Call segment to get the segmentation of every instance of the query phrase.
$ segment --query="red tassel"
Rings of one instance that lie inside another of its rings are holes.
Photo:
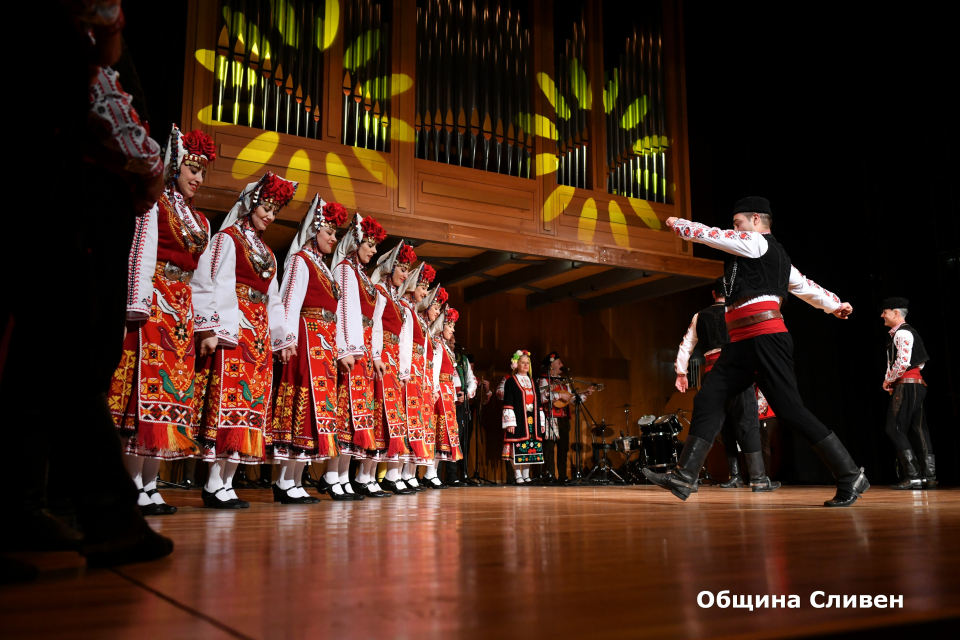
[[[357,429],[354,435],[353,442],[354,446],[367,450],[377,449],[372,428],[366,428],[364,429]]]
[[[410,440],[410,446],[412,451],[415,456],[420,459],[424,459],[428,457],[426,448],[424,442],[421,440]]]
[[[236,427],[228,428],[220,427],[217,432],[216,450],[218,455],[236,452],[256,458],[264,458],[264,446],[262,433],[252,428]]]

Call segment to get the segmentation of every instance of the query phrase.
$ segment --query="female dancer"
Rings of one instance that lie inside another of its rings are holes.
[[[434,462],[428,468],[425,478],[431,488],[448,488],[437,477],[438,461],[459,461],[463,457],[460,449],[455,410],[455,401],[457,390],[462,386],[454,366],[455,357],[447,342],[453,338],[456,323],[460,314],[451,307],[447,306],[435,324],[440,337],[434,345],[435,352],[434,371],[434,388],[440,393],[435,405],[434,425],[435,433],[435,453]]]
[[[538,403],[538,393],[530,377],[530,355],[528,351],[522,350],[516,352],[511,359],[511,368],[516,372],[504,379],[502,425],[505,430],[503,458],[510,461],[513,466],[517,485],[531,483],[529,467],[533,464],[543,464],[543,449],[542,442],[545,435],[546,422],[544,414]]]
[[[410,275],[400,290],[401,300],[407,319],[413,329],[410,374],[404,386],[404,405],[406,409],[409,444],[416,461],[404,463],[401,478],[405,485],[417,491],[425,491],[426,487],[419,485],[416,474],[416,464],[424,466],[433,456],[432,447],[428,450],[425,441],[425,425],[429,424],[427,409],[435,401],[432,395],[432,362],[428,371],[428,354],[432,356],[429,324],[416,310],[421,303],[430,308],[437,289],[431,295],[430,286],[437,272],[429,265],[422,262]],[[434,320],[439,313],[439,308],[433,308]]]
[[[407,315],[400,303],[399,289],[407,279],[411,265],[417,258],[413,249],[402,241],[390,253],[381,258],[371,278],[384,304],[377,304],[372,340],[374,367],[376,371],[375,392],[375,434],[384,434],[383,444],[387,446],[382,456],[386,461],[386,475],[382,486],[392,493],[399,495],[413,494],[417,492],[407,487],[400,478],[400,468],[404,462],[414,461],[414,457],[409,444],[407,418],[404,402],[404,386],[410,375],[413,335],[412,322],[408,322]],[[376,477],[369,479],[376,484]]]
[[[193,197],[204,181],[207,165],[215,159],[215,144],[209,136],[198,129],[183,136],[175,124],[170,133],[164,159],[165,189],[159,201],[145,214],[138,218],[129,263],[127,309],[128,329],[124,341],[123,357],[112,378],[108,399],[111,414],[125,441],[126,465],[139,491],[138,504],[145,515],[173,514],[178,508],[166,504],[155,488],[160,461],[183,459],[200,452],[192,432],[193,414],[195,345],[194,340],[194,308],[190,281],[210,238],[210,223],[193,205]]]
[[[336,425],[337,376],[336,371],[336,311],[339,298],[338,287],[332,273],[324,261],[324,256],[331,254],[337,242],[336,231],[347,219],[347,211],[341,204],[324,202],[317,194],[308,208],[288,253],[281,290],[285,314],[283,338],[280,346],[280,359],[284,366],[275,397],[273,412],[273,458],[280,466],[280,474],[273,488],[275,501],[285,504],[317,503],[318,499],[308,495],[301,483],[304,466],[337,456]]]
[[[284,316],[276,280],[277,264],[273,253],[261,240],[262,233],[295,194],[297,184],[268,172],[258,182],[249,184],[213,239],[212,249],[201,258],[194,281],[197,331],[201,340],[197,364],[195,425],[204,444],[203,458],[209,463],[209,476],[201,496],[206,507],[232,509],[249,507],[249,503],[239,500],[231,485],[238,464],[259,464],[265,460],[265,447],[271,445],[270,420],[272,381],[272,345],[282,345]]]
[[[367,458],[367,450],[375,450],[372,345],[373,320],[378,298],[377,291],[363,268],[376,253],[376,245],[386,239],[386,231],[372,218],[364,219],[356,213],[352,225],[338,246],[334,255],[332,269],[341,293],[337,308],[338,395],[337,406],[337,439],[340,455],[328,461],[325,477],[331,497],[335,500],[363,499],[365,495],[355,495],[349,480],[350,457]],[[378,497],[391,495],[381,491],[371,491],[367,494]]]

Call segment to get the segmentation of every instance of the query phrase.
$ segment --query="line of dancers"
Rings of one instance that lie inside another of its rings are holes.
[[[356,214],[339,243],[335,235],[349,217],[344,206],[313,197],[287,255],[280,283],[276,257],[262,239],[263,232],[293,198],[299,185],[269,172],[245,188],[216,234],[192,202],[216,156],[214,140],[200,130],[185,134],[173,126],[164,157],[165,188],[158,202],[138,220],[129,260],[127,324],[123,356],[113,376],[108,396],[109,409],[124,441],[126,466],[139,492],[138,503],[144,514],[175,514],[176,507],[166,504],[156,485],[160,461],[199,457],[210,465],[202,496],[205,507],[234,510],[248,507],[231,486],[237,467],[271,461],[280,467],[273,488],[275,501],[284,504],[319,503],[302,486],[304,466],[326,460],[325,489],[335,501],[376,498],[446,487],[437,477],[438,462],[462,460],[456,420],[455,398],[460,384],[450,346],[458,316],[430,266],[418,261],[414,249],[402,241],[378,259],[370,276],[366,271],[387,233],[375,219]],[[356,493],[348,477],[350,460],[360,460]],[[382,485],[376,481],[376,465],[382,461],[388,469]],[[283,365],[274,381],[274,353]],[[424,485],[417,480],[417,467],[424,467]]]

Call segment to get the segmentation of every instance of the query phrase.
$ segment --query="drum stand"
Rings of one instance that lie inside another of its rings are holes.
[[[595,456],[597,451],[601,452],[600,457],[597,459],[593,468],[587,476],[585,482],[596,482],[602,484],[608,484],[614,482],[609,478],[609,474],[615,476],[620,483],[625,483],[624,479],[615,471],[612,464],[607,455],[607,451],[614,446],[605,442],[605,435],[601,435],[601,443],[593,442],[593,450]],[[602,434],[606,427],[604,418],[599,425],[594,421],[595,428],[599,429]],[[593,481],[593,476],[599,471],[603,477]],[[589,411],[584,409],[590,416]]]
[[[579,393],[575,385],[571,381],[570,386],[573,391],[573,397],[575,420],[574,427],[575,425],[575,464],[573,469],[571,469],[571,478],[568,484],[575,485],[585,484],[585,480],[583,474],[583,462],[582,457],[583,453],[583,444],[581,441],[580,416],[581,404]],[[584,407],[585,412],[587,407]]]

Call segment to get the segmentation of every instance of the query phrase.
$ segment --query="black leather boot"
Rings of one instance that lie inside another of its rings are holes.
[[[718,484],[722,488],[740,488],[746,486],[741,475],[738,457],[727,457],[730,473],[730,477],[728,481]]]
[[[665,473],[657,473],[647,469],[643,469],[643,473],[651,482],[669,490],[677,497],[685,501],[690,494],[698,491],[697,480],[701,469],[712,444],[695,436],[688,436],[678,460],[677,467]]]
[[[922,489],[933,489],[937,487],[937,481],[935,475],[935,457],[932,455],[924,455],[921,460]]]
[[[829,436],[812,447],[831,472],[837,482],[837,492],[834,498],[823,503],[828,507],[842,507],[851,506],[870,486],[862,467],[858,468],[846,449],[832,431]]]
[[[908,449],[897,453],[901,471],[901,482],[891,486],[892,489],[901,490],[921,490],[923,487],[920,477],[920,472],[916,457],[912,449]]]
[[[771,480],[765,473],[765,468],[762,451],[753,453],[745,453],[747,468],[749,475],[749,484],[753,492],[768,492],[777,490],[781,486],[780,482]]]

